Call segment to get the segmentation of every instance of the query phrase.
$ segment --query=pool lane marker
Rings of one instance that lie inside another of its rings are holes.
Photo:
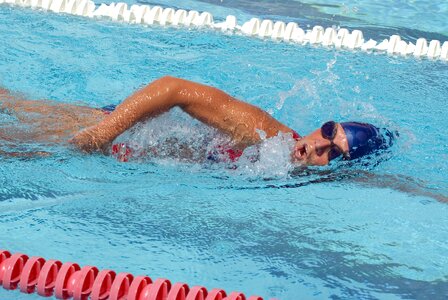
[[[239,27],[236,17],[232,15],[227,16],[224,22],[215,23],[212,15],[207,12],[200,13],[194,10],[188,11],[182,9],[162,8],[161,6],[133,5],[129,8],[126,3],[101,4],[97,7],[94,2],[87,0],[0,0],[0,4],[4,3],[16,6],[27,7],[60,13],[64,13],[94,18],[109,19],[113,21],[134,24],[187,27],[206,27],[230,33],[240,34],[248,36],[289,42],[301,45],[307,44],[337,49],[360,50],[366,52],[384,53],[390,55],[413,56],[417,58],[426,58],[436,60],[448,61],[448,40],[443,43],[437,40],[432,40],[428,43],[427,39],[421,38],[417,39],[415,44],[402,40],[400,36],[394,34],[389,38],[379,42],[371,39],[366,40],[361,30],[354,30],[350,32],[345,28],[315,26],[311,29],[304,29],[294,22],[286,23],[281,21],[263,20],[254,17]]]
[[[19,253],[12,254],[5,250],[0,250],[0,285],[7,290],[14,290],[19,288],[21,292],[27,294],[36,293],[41,296],[46,297],[54,296],[58,299],[93,300],[200,300],[264,300],[258,296],[252,296],[248,298],[242,293],[234,292],[227,294],[224,290],[216,289],[209,291],[203,287],[199,286],[190,287],[183,283],[172,284],[168,279],[158,279],[154,281],[148,276],[134,276],[128,273],[117,273],[111,270],[105,270],[99,271],[95,266],[87,266],[81,267],[77,264],[69,262],[63,263],[57,260],[46,260],[40,257],[32,257]]]

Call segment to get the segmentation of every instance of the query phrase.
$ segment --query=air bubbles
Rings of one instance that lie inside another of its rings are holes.
[[[296,141],[293,138],[291,133],[279,133],[277,136],[263,139],[260,144],[247,148],[236,164],[237,168],[233,171],[245,177],[254,178],[283,178],[288,176],[295,166],[291,161],[291,154]]]

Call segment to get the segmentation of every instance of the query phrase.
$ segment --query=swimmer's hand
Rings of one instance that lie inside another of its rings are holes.
[[[69,143],[73,144],[77,148],[81,150],[86,153],[101,152],[105,153],[107,149],[109,143],[106,139],[101,139],[99,135],[95,131],[95,127],[89,127],[78,132],[74,137],[69,140]]]

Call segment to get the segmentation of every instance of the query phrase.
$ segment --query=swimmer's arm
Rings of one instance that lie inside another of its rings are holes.
[[[440,202],[448,203],[448,196],[439,193],[433,189],[426,186],[424,182],[420,181],[408,176],[398,174],[396,175],[383,174],[379,175],[366,171],[355,170],[357,171],[348,171],[341,175],[341,174],[333,176],[333,173],[327,174],[329,176],[323,176],[318,182],[330,182],[344,180],[364,186],[378,188],[389,188],[413,196],[420,196],[432,198]]]
[[[353,177],[352,180],[357,183],[371,187],[388,188],[405,193],[412,196],[420,196],[432,198],[440,202],[448,203],[448,197],[442,194],[438,193],[435,190],[425,186],[424,182],[415,179],[409,176],[401,175],[393,175],[383,174],[379,175],[365,171],[360,171],[362,176]]]
[[[242,147],[260,142],[259,131],[263,131],[268,138],[274,136],[281,132],[292,132],[291,129],[277,121],[266,112],[257,107],[234,98],[219,89],[193,82],[177,78],[167,76],[159,79],[139,90],[129,97],[121,104],[111,114],[98,124],[78,133],[71,142],[86,151],[102,150],[118,136],[138,122],[159,115],[175,107],[179,107],[193,117],[230,135],[238,145]]]
[[[24,158],[32,158],[43,157],[47,157],[53,155],[49,152],[43,151],[28,151],[24,152],[20,151],[5,151],[0,149],[0,157],[5,157]]]
[[[360,185],[364,187],[385,188],[389,188],[413,196],[420,196],[432,198],[440,202],[448,203],[448,196],[437,192],[437,191],[426,186],[424,182],[411,177],[399,174],[395,175],[383,174],[375,174],[369,171],[355,170],[346,170],[342,173],[336,172],[329,170],[324,170],[310,173],[314,175],[318,175],[317,178],[304,183],[300,183],[292,186],[293,187],[299,187],[304,185],[329,182],[339,182],[343,181]],[[298,172],[292,175],[299,176],[303,175],[299,169]]]
[[[10,94],[9,90],[5,89],[1,87],[0,88],[0,96],[9,96]]]

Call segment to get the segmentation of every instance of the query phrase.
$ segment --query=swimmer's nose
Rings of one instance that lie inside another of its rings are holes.
[[[321,138],[320,138],[316,140],[314,144],[315,151],[327,148],[331,146],[331,141],[327,139]]]
[[[331,141],[321,138],[322,139],[319,138],[315,139],[308,144],[307,151],[307,156],[321,156],[327,148],[331,146]]]

